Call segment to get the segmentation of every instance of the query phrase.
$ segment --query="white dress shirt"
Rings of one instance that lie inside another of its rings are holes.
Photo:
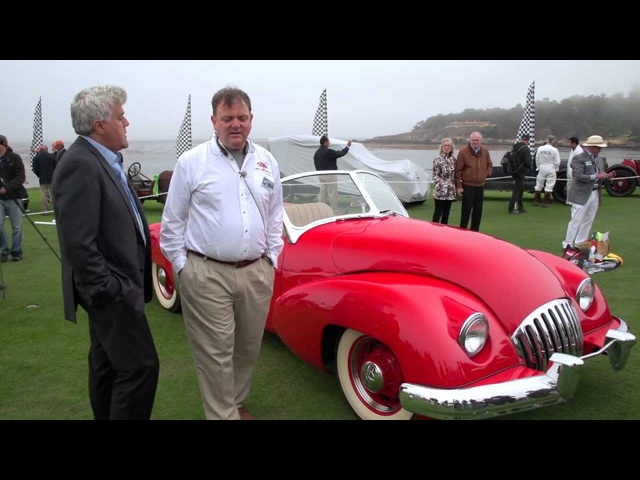
[[[283,247],[282,231],[283,227],[283,198],[278,164],[272,154],[262,147],[247,139],[247,153],[241,170],[231,154],[225,156],[213,136],[208,142],[199,145],[181,155],[173,171],[162,216],[160,246],[163,253],[170,261],[177,272],[181,271],[187,260],[187,250],[192,250],[221,261],[231,261],[252,260],[263,255],[268,256],[274,266]]]
[[[568,182],[570,182],[572,178],[572,173],[571,162],[574,156],[579,154],[583,152],[582,146],[578,145],[577,145],[575,149],[571,149],[568,159],[567,164],[567,172],[566,177]]]

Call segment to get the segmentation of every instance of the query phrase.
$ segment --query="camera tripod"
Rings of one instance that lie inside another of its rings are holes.
[[[59,261],[62,261],[60,257],[43,234],[30,217],[26,212],[21,199],[17,199],[10,195],[2,178],[0,176],[0,187],[5,187],[5,194],[8,200],[12,200],[19,208],[23,216],[26,217],[36,231],[45,243],[53,253]],[[1,263],[0,265],[0,290],[3,300],[5,297],[5,291],[7,287],[4,283]],[[4,222],[0,227],[4,229]]]

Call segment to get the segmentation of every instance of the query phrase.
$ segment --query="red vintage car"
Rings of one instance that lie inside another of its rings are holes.
[[[284,247],[278,261],[273,294],[266,330],[278,336],[291,351],[306,362],[326,372],[337,375],[344,395],[357,415],[363,419],[480,419],[548,406],[571,399],[578,386],[580,373],[590,357],[606,354],[614,371],[624,368],[636,339],[623,320],[613,315],[601,291],[581,268],[558,256],[543,251],[527,250],[485,234],[411,218],[386,181],[376,174],[363,171],[305,172],[282,179],[285,196]],[[179,290],[170,265],[159,249],[160,224],[152,224],[154,290],[163,308],[179,312]],[[327,204],[317,202],[321,175],[334,174],[339,186],[339,211],[335,214]]]
[[[611,166],[606,169],[607,173],[615,172],[615,177],[604,183],[605,188],[609,195],[616,197],[623,197],[632,195],[636,187],[640,185],[640,159],[625,158],[620,164],[616,164]]]
[[[168,188],[172,174],[172,170],[166,170],[162,172],[155,178],[150,178],[141,173],[141,166],[139,162],[134,162],[127,168],[127,174],[136,193],[141,203],[150,198],[154,199],[164,205]]]

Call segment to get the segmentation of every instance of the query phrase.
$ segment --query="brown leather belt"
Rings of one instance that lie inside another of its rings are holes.
[[[252,264],[258,261],[262,256],[255,259],[249,260],[242,260],[237,262],[225,261],[220,260],[210,257],[198,252],[188,249],[187,252],[202,258],[205,260],[210,260],[218,263],[232,266],[235,268],[242,268]]]

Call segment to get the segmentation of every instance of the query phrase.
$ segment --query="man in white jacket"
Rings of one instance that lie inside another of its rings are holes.
[[[566,180],[567,181],[566,196],[567,200],[566,201],[567,204],[572,205],[568,200],[569,190],[571,182],[573,175],[573,171],[571,167],[571,161],[575,155],[577,155],[583,152],[582,148],[579,144],[579,140],[577,136],[573,136],[569,138],[571,151],[570,151],[567,163]]]
[[[551,194],[555,185],[557,177],[557,172],[560,166],[561,161],[559,151],[555,146],[556,140],[556,136],[550,135],[547,138],[547,143],[543,146],[539,147],[536,154],[536,164],[538,172],[536,182],[533,206],[541,206],[541,193],[544,189],[545,193],[543,207],[549,207]]]

